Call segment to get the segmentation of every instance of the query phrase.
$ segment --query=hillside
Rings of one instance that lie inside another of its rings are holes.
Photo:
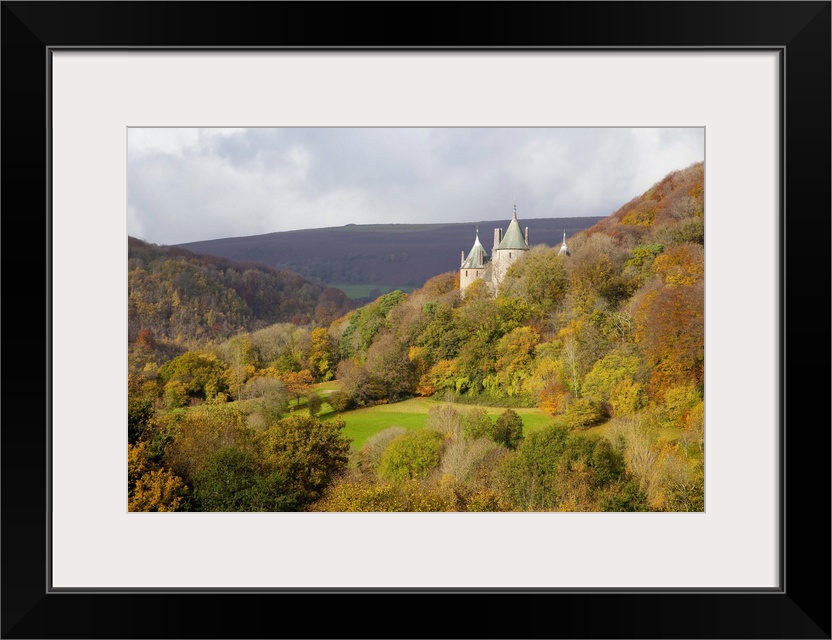
[[[165,357],[131,359],[128,508],[132,511],[173,510],[220,511],[703,511],[705,466],[704,307],[704,165],[700,163],[670,174],[604,220],[568,239],[569,253],[537,243],[507,269],[495,292],[484,280],[472,282],[462,293],[453,267],[435,276],[414,292],[392,291],[324,326],[304,327],[283,323],[235,335],[225,342]],[[202,289],[233,292],[216,285],[216,269],[193,267],[207,278]],[[171,275],[177,291],[187,291],[177,273]],[[360,445],[352,447],[349,438],[358,436]]]
[[[489,247],[494,228],[505,228],[511,217],[508,213],[506,219],[466,223],[440,224],[406,224],[352,225],[330,228],[280,232],[261,235],[186,243],[178,246],[197,252],[238,260],[249,260],[276,267],[291,269],[305,277],[335,286],[347,284],[370,284],[384,288],[404,287],[409,288],[420,287],[433,276],[458,269],[460,252],[470,250],[477,225],[484,243]],[[530,238],[533,245],[544,243],[552,246],[560,243],[564,229],[569,236],[600,221],[601,217],[529,219],[520,218],[521,225],[530,227]]]
[[[588,230],[589,234],[600,232],[613,238],[618,245],[631,248],[646,242],[659,242],[665,244],[696,243],[704,245],[704,163],[697,163],[683,170],[672,172],[642,195],[633,199],[611,215],[602,219]]]
[[[219,257],[199,255],[181,248],[156,246],[134,238],[128,238],[128,272],[129,294],[128,302],[129,342],[133,343],[142,330],[155,341],[173,341],[201,343],[225,339],[241,331],[253,330],[279,322],[328,324],[354,306],[341,291],[308,281],[295,273],[249,262],[238,262]]]

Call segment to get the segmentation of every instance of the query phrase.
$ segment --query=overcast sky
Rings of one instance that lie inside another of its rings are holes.
[[[293,128],[269,129],[130,128],[128,134],[128,234],[160,245],[299,229],[375,223],[457,222],[510,219],[514,199],[520,220],[545,217],[606,216],[672,172],[704,159],[704,128],[671,129],[575,128]]]

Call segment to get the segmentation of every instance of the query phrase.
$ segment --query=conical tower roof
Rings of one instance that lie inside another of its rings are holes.
[[[504,249],[528,249],[523,232],[521,229],[517,219],[516,203],[514,207],[513,217],[502,240],[497,248],[501,250]]]
[[[483,268],[488,260],[488,254],[480,242],[478,235],[478,227],[474,244],[467,257],[463,263],[461,268],[466,269],[479,268]]]

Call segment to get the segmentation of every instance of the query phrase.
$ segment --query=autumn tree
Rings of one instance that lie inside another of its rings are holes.
[[[704,278],[704,250],[701,245],[686,243],[671,248],[657,257],[653,263],[653,270],[669,285],[693,285]]]
[[[519,327],[504,335],[496,344],[496,377],[502,391],[510,397],[518,396],[524,393],[524,384],[531,376],[534,350],[539,342],[539,335],[531,327]]]
[[[609,403],[616,388],[626,379],[633,380],[639,370],[641,363],[641,359],[624,351],[618,350],[608,354],[601,359],[596,361],[589,373],[585,376],[582,391],[584,396],[589,396],[605,403]]]
[[[342,391],[334,391],[328,396],[327,400],[334,411],[340,413],[349,409],[352,405],[352,401],[349,395]]]
[[[323,490],[333,479],[346,471],[349,458],[350,440],[343,435],[345,423],[340,419],[322,421],[312,416],[293,415],[270,425],[268,429],[256,436],[261,463],[270,473],[280,473],[286,480],[288,488],[299,503],[305,503],[319,498]]]
[[[213,398],[218,394],[228,390],[225,374],[226,366],[212,354],[189,351],[165,363],[161,368],[159,374],[160,378],[165,385],[165,392],[169,397],[174,406],[179,406],[192,398],[209,399]]]
[[[210,456],[220,449],[226,447],[233,447],[250,450],[252,446],[252,432],[247,426],[247,416],[237,403],[205,405],[192,408],[185,412],[168,414],[163,418],[161,427],[172,433],[173,437],[165,452],[164,464],[169,467],[187,483],[206,465]]]
[[[296,372],[289,372],[281,373],[279,377],[283,383],[289,396],[296,399],[296,407],[300,407],[300,399],[306,396],[310,393],[314,380],[311,373],[307,370]]]
[[[313,330],[310,335],[309,360],[311,371],[316,380],[321,381],[326,381],[331,380],[335,372],[336,360],[336,353],[335,346],[326,328],[320,327]]]
[[[456,438],[461,435],[462,425],[462,417],[459,411],[449,401],[432,407],[428,411],[425,427],[439,433],[446,438]]]
[[[241,334],[225,342],[218,350],[220,356],[228,367],[225,378],[227,385],[235,399],[244,399],[244,384],[255,373],[255,353],[248,334]]]
[[[170,470],[161,468],[148,471],[138,478],[134,488],[128,498],[128,510],[132,512],[171,512],[180,510],[187,494],[188,488],[183,481]]]
[[[252,414],[249,415],[249,425],[252,426],[252,422],[262,422],[261,427],[265,427],[270,423],[280,419],[285,415],[288,409],[289,394],[285,385],[282,380],[268,376],[256,376],[245,383],[245,396],[251,399]],[[252,420],[254,414],[260,417]]]
[[[389,401],[395,401],[412,394],[415,389],[415,383],[412,364],[409,358],[407,345],[402,343],[389,333],[384,333],[374,342],[367,352],[366,369],[369,376],[375,384],[384,388],[384,397]]]
[[[667,389],[676,384],[702,384],[704,371],[704,289],[701,281],[692,285],[663,286],[650,290],[634,301],[636,326],[635,337],[652,371],[648,385],[650,396],[662,400]]]

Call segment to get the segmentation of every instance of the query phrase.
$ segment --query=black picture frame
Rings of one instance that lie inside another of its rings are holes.
[[[751,2],[354,3],[204,2],[2,2],[2,218],[4,328],[2,461],[1,630],[3,638],[193,638],[314,637],[830,638],[830,459],[828,339],[830,277],[830,2]],[[207,50],[218,48],[463,48],[467,49],[584,48],[660,50],[679,47],[701,50],[769,49],[780,52],[782,90],[780,259],[781,393],[781,586],[773,590],[729,590],[512,592],[383,591],[325,592],[96,592],[56,593],[49,590],[47,564],[50,396],[50,326],[61,319],[50,316],[49,52],[63,47],[100,48],[156,47]]]

